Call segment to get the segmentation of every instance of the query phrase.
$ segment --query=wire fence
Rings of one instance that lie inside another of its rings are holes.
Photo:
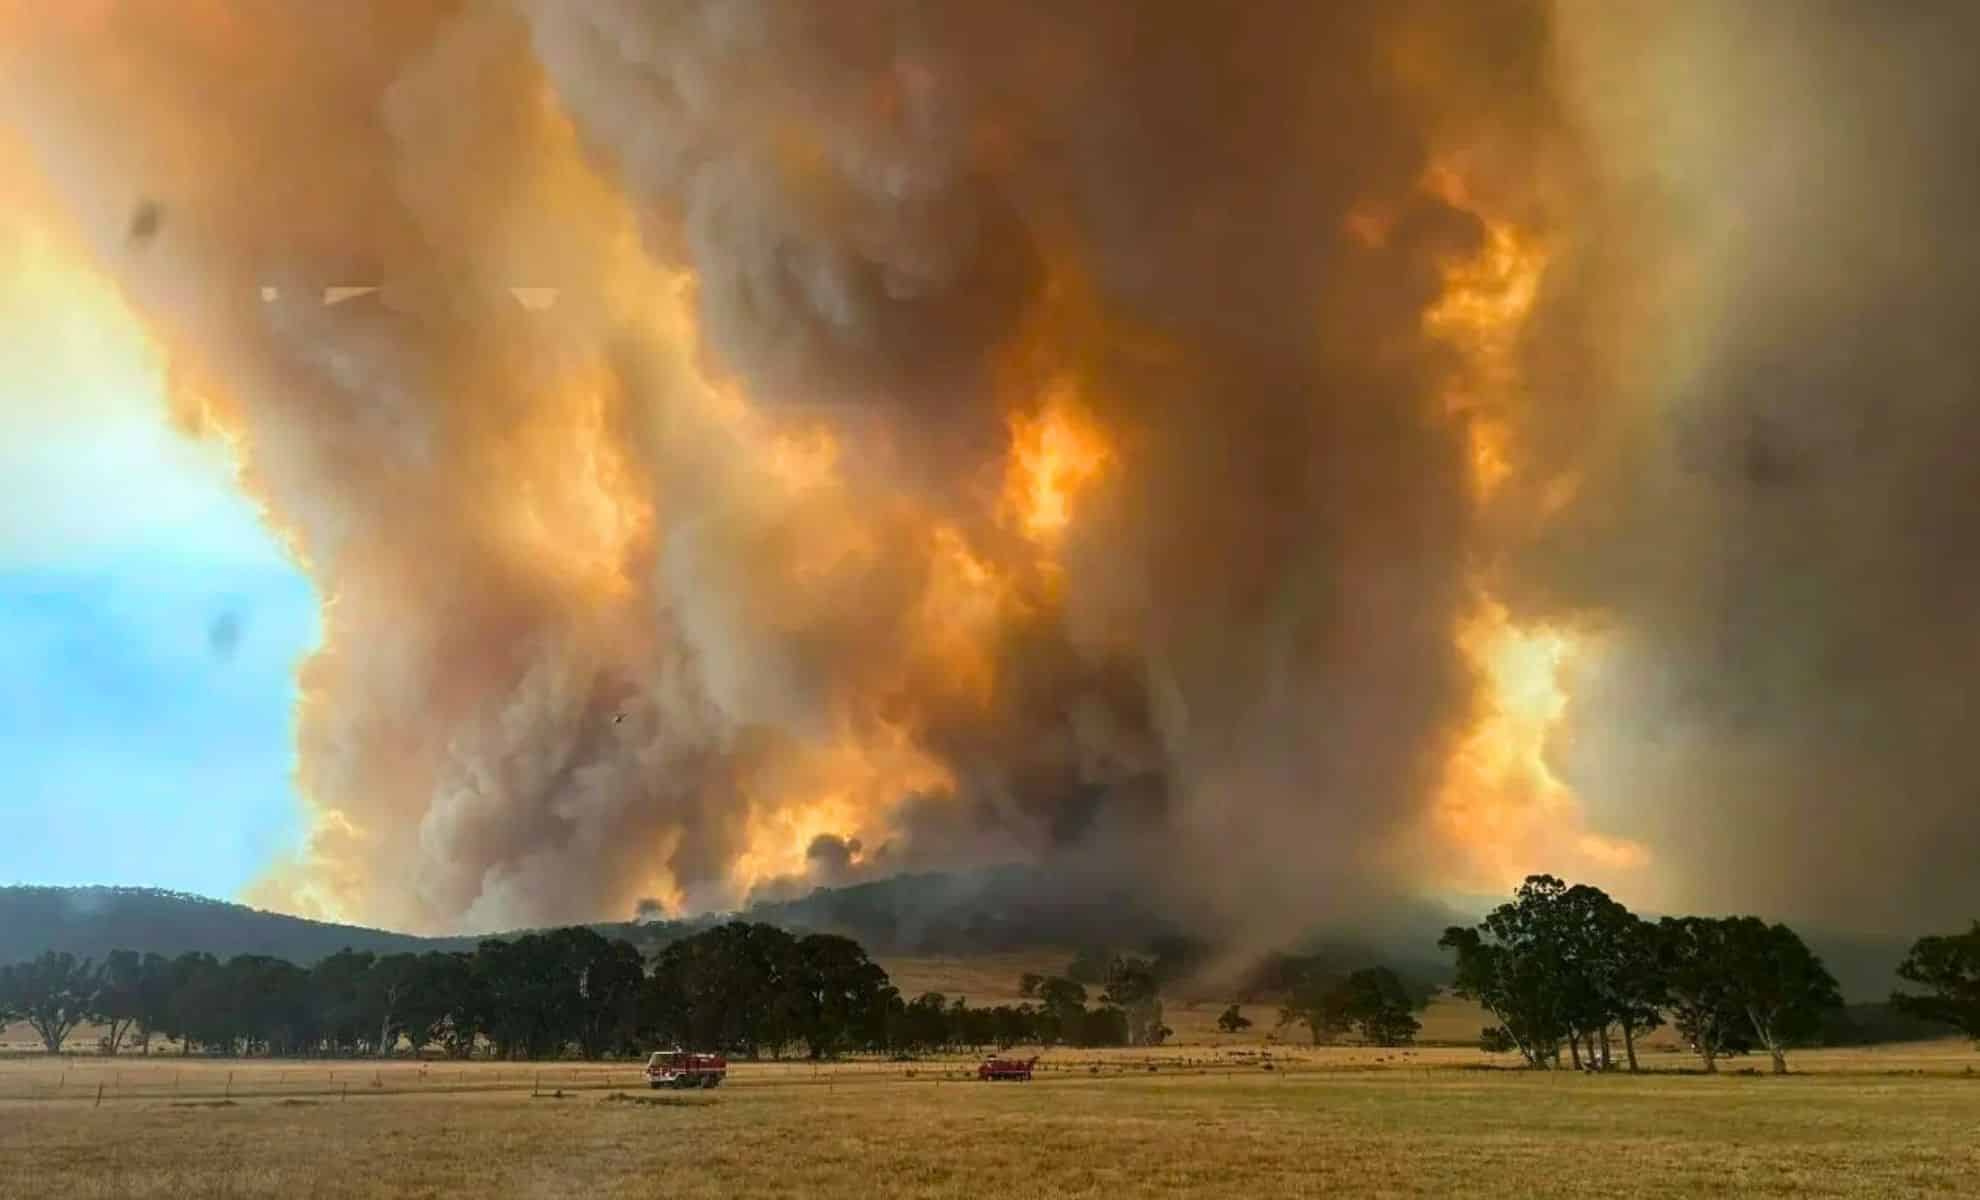
[[[340,1103],[375,1096],[508,1094],[549,1095],[646,1089],[642,1062],[528,1062],[363,1060],[289,1061],[258,1059],[105,1059],[45,1057],[0,1063],[0,1100],[100,1105],[138,1101],[195,1103],[290,1099]],[[810,1087],[978,1083],[980,1058],[963,1059],[788,1061],[733,1061],[721,1088]],[[1283,1059],[1192,1056],[1067,1056],[1040,1057],[1033,1065],[1033,1082],[1136,1078],[1162,1074],[1229,1078],[1267,1073],[1279,1075],[1349,1069]]]

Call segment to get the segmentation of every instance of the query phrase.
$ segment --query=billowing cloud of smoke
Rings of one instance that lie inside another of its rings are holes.
[[[318,823],[287,895],[418,927],[599,916],[650,892],[693,906],[794,868],[845,877],[857,858],[930,863],[1076,850],[1090,870],[1147,870],[1222,911],[1302,908],[1354,891],[1369,848],[1409,824],[1468,686],[1447,634],[1463,599],[1463,434],[1437,412],[1438,353],[1418,329],[1447,259],[1477,244],[1479,222],[1419,189],[1444,121],[1511,144],[1530,122],[1545,27],[1530,7],[1474,18],[1466,5],[1249,5],[1235,17],[1191,3],[917,5],[874,1],[848,5],[782,3],[159,7],[117,6],[31,21],[7,101],[82,218],[134,301],[176,354],[181,415],[239,438],[248,478],[325,593],[326,647],[304,667],[299,776]],[[1011,518],[1004,480],[1014,429],[1054,396],[1109,443],[1116,467],[1080,497],[1080,519],[1048,548]],[[1395,63],[1462,64],[1479,49],[1480,76],[1433,97]],[[1401,214],[1379,250],[1345,235],[1343,218],[1367,203]],[[514,281],[566,289],[549,315],[520,313],[501,288]],[[384,296],[324,308],[316,288],[381,279]],[[127,240],[133,209],[172,214],[141,246]]]
[[[762,404],[821,400],[884,407],[892,434],[910,445],[909,485],[976,474],[970,455],[998,453],[997,418],[1069,373],[1100,426],[1119,440],[1122,469],[1093,491],[1061,548],[1063,602],[1000,623],[989,706],[924,710],[919,740],[956,775],[956,794],[898,815],[912,848],[947,855],[1015,835],[1017,849],[1077,845],[1089,871],[1121,863],[1227,915],[1316,911],[1361,890],[1373,850],[1411,824],[1431,789],[1447,727],[1462,716],[1470,685],[1448,635],[1465,595],[1466,473],[1462,432],[1437,409],[1445,364],[1421,331],[1421,313],[1443,286],[1443,265],[1482,240],[1477,218],[1422,194],[1421,179],[1441,138],[1517,156],[1543,131],[1544,15],[1529,5],[1475,17],[1459,6],[1253,6],[1235,17],[1194,4],[683,5],[662,19],[638,3],[531,6],[534,45],[580,128],[640,209],[648,246],[696,271],[704,328],[716,356]],[[1347,215],[1365,205],[1398,214],[1379,251],[1343,232]],[[1398,59],[1450,69],[1444,94],[1415,92]]]
[[[172,354],[177,418],[234,440],[250,487],[324,593],[325,646],[303,667],[298,779],[315,815],[309,846],[270,880],[270,897],[416,928],[482,927],[627,914],[642,896],[689,908],[906,867],[1048,856],[1071,877],[1130,878],[1212,926],[1294,927],[1388,886],[1438,796],[1453,739],[1475,716],[1476,679],[1453,638],[1487,581],[1515,613],[1602,629],[1611,649],[1570,713],[1580,751],[1627,730],[1593,768],[1559,755],[1584,798],[1705,895],[1726,850],[1759,886],[1728,898],[1789,902],[1826,853],[1808,825],[1877,807],[1888,862],[1974,836],[1947,807],[1959,690],[1926,672],[1967,634],[1945,548],[1963,515],[1957,303],[1897,291],[1909,271],[1969,283],[1971,177],[1911,155],[1879,176],[1865,126],[1812,131],[1766,181],[1789,220],[1707,248],[1719,315],[1766,313],[1761,326],[1694,321],[1697,282],[1661,272],[1684,220],[1724,213],[1722,160],[1651,187],[1677,149],[1600,156],[1632,111],[1559,64],[1603,70],[1623,37],[1589,5],[1560,21],[1545,3],[801,2],[412,2],[327,6],[230,1],[11,14],[0,103],[94,255]],[[1458,264],[1489,248],[1490,215],[1557,247],[1524,356],[1533,402],[1512,412],[1451,411],[1459,355],[1424,323]],[[1867,114],[1944,129],[1956,103],[1848,58],[1839,16],[1790,42],[1786,84],[1860,83]],[[1681,138],[1684,154],[1776,133],[1764,72],[1722,72],[1744,109]],[[1510,427],[1523,469],[1490,505],[1478,501],[1475,424]],[[1923,240],[1876,238],[1851,200],[1961,239],[1948,268]],[[1689,348],[1682,379],[1644,377],[1637,323]],[[1705,5],[1651,31],[1676,51],[1713,26]],[[1807,195],[1806,175],[1848,165],[1857,194]],[[322,287],[383,281],[384,292],[325,307]],[[562,288],[550,310],[524,311],[509,285]]]
[[[1599,614],[1615,642],[1602,668],[1575,690],[1568,770],[1582,796],[1622,813],[1661,851],[1663,887],[1670,902],[1793,912],[1864,929],[1906,931],[1980,910],[1970,675],[1980,634],[1971,543],[1980,520],[1972,463],[1980,452],[1980,351],[1972,338],[1980,293],[1980,161],[1954,149],[1980,119],[1980,89],[1962,51],[1980,37],[1980,13],[1970,4],[1906,4],[1886,10],[1816,0],[1761,9],[1692,2],[1638,14],[1635,24],[1583,18],[1570,31],[1587,69],[1579,105],[1599,132],[1613,189],[1609,234],[1619,246],[1646,227],[1667,231],[1668,241],[1607,254],[1611,292],[1632,296],[1640,334],[1600,405],[1534,407],[1534,480],[1569,471],[1586,486],[1511,569],[1530,612],[1553,607]]]

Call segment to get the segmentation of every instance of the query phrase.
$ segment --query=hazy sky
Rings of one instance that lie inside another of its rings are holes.
[[[315,603],[307,582],[284,558],[231,481],[224,447],[195,443],[169,430],[161,418],[159,366],[110,293],[58,264],[47,245],[17,229],[0,229],[0,533],[0,882],[153,884],[230,897],[296,833],[297,812],[290,779],[293,666],[315,637]]]

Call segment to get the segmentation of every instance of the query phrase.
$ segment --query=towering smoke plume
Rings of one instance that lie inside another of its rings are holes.
[[[1797,912],[1860,928],[1906,930],[1980,910],[1980,811],[1969,745],[1977,722],[1968,681],[1980,643],[1971,542],[1980,528],[1980,353],[1972,340],[1980,297],[1980,159],[1955,149],[1980,117],[1980,83],[1963,63],[1980,32],[1980,8],[1926,2],[1875,12],[1835,0],[1810,0],[1763,10],[1690,2],[1616,24],[1580,21],[1574,31],[1584,76],[1573,88],[1617,187],[1601,225],[1611,295],[1638,279],[1630,337],[1596,404],[1534,408],[1529,478],[1570,471],[1587,485],[1515,562],[1516,604],[1534,615],[1571,609],[1600,614],[1612,644],[1567,715],[1579,738],[1563,769],[1580,794],[1620,815],[1660,853],[1662,890],[1675,902]],[[1647,262],[1641,228],[1667,231]],[[1632,97],[1662,95],[1648,111]]]
[[[312,833],[262,887],[274,901],[420,928],[485,927],[705,906],[903,867],[1031,858],[1145,887],[1211,925],[1289,927],[1394,888],[1494,886],[1527,869],[1586,870],[1646,896],[1814,907],[1844,845],[1907,878],[1884,917],[1972,901],[1927,874],[1980,839],[1960,774],[1963,539],[1970,523],[1974,169],[1924,150],[1974,117],[1973,86],[1949,56],[1974,20],[1917,9],[1876,62],[1855,49],[1848,5],[1735,17],[1719,5],[1664,7],[1631,25],[1605,4],[1135,0],[288,3],[137,2],[2,8],[0,112],[91,263],[113,277],[172,362],[174,419],[237,447],[244,481],[322,593],[325,643],[302,668],[298,774]],[[326,287],[382,287],[326,305]]]

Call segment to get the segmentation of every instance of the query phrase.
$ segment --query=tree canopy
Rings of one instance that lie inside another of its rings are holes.
[[[1564,1047],[1574,1067],[1610,1068],[1611,1030],[1621,1032],[1630,1071],[1637,1070],[1636,1037],[1670,1018],[1711,1072],[1721,1057],[1764,1046],[1778,1071],[1786,1071],[1786,1050],[1817,1035],[1825,1013],[1841,1003],[1835,980],[1793,931],[1752,918],[1667,917],[1652,927],[1598,889],[1539,874],[1525,879],[1510,902],[1494,908],[1477,927],[1450,927],[1439,942],[1456,957],[1453,992],[1480,1002],[1498,1023],[1483,1032],[1486,1047],[1516,1049],[1533,1067],[1558,1067]]]
[[[30,1025],[50,1053],[58,1053],[71,1032],[93,1015],[101,983],[101,973],[90,959],[79,960],[72,954],[50,951],[28,962],[0,968],[0,1010],[11,1011]]]
[[[1956,1027],[1980,1043],[1980,921],[1975,921],[1964,934],[1923,937],[1916,941],[1896,971],[1902,980],[1928,990],[1921,994],[1897,992],[1892,995],[1893,1006],[1906,1014]]]

